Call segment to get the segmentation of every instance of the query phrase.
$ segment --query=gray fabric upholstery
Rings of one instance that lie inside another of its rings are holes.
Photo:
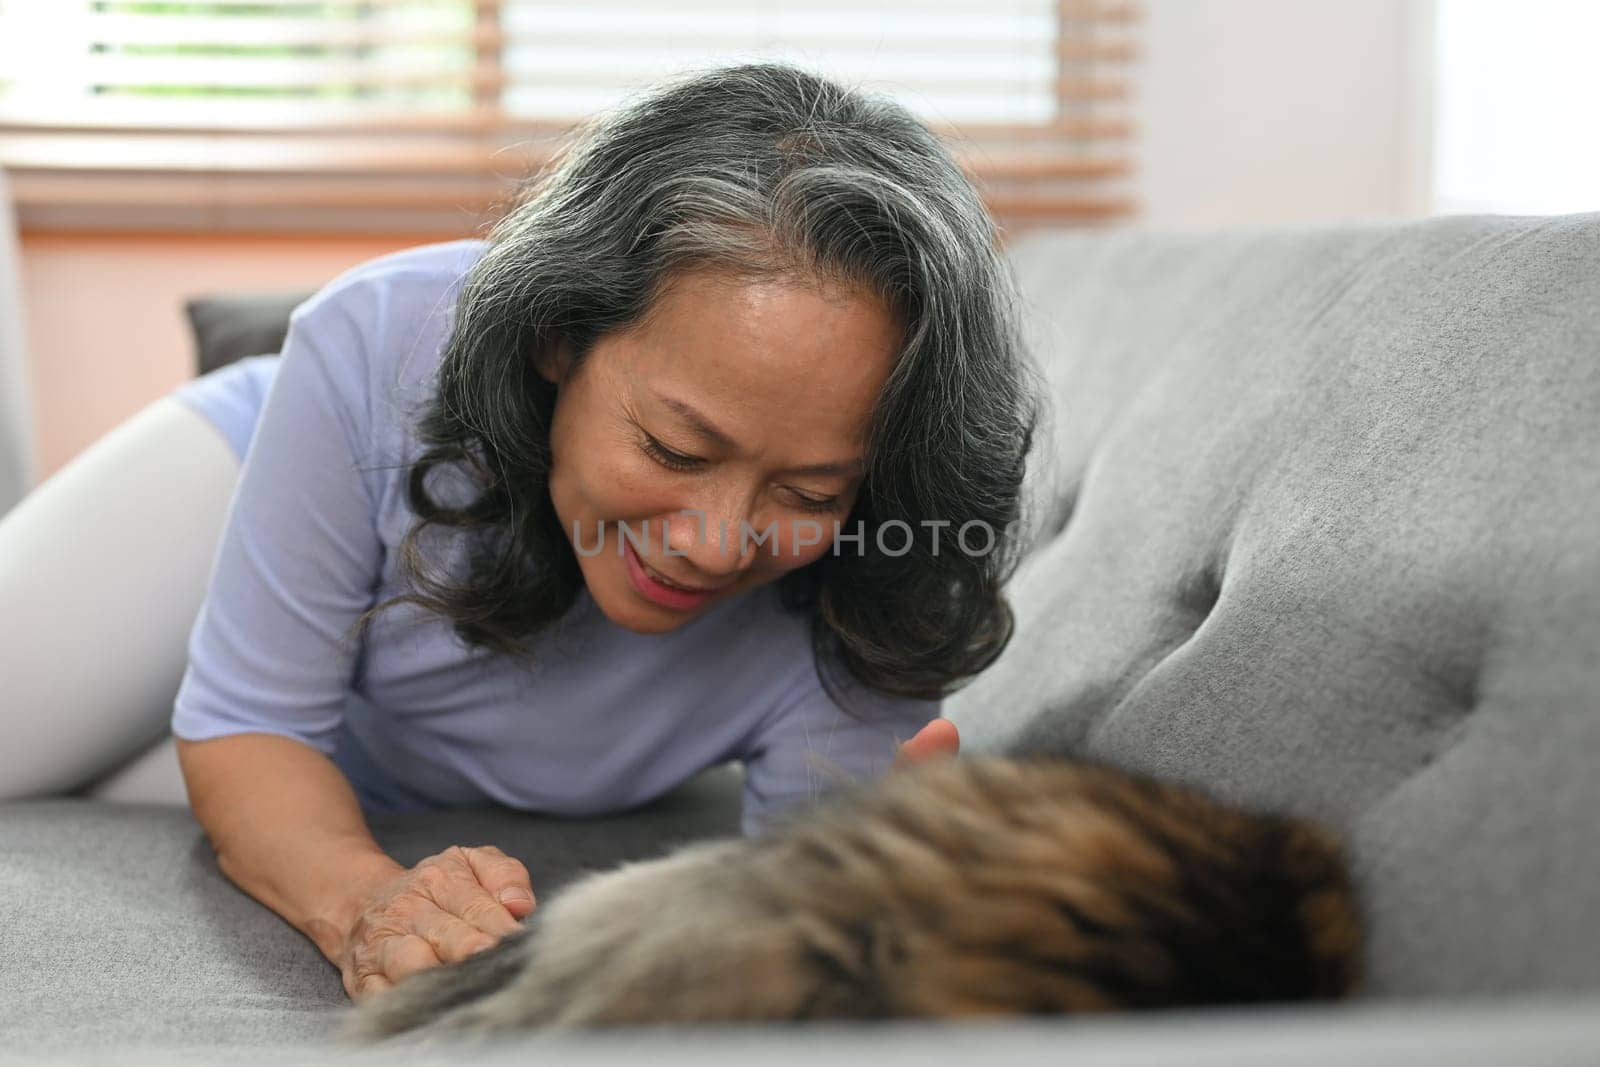
[[[135,1045],[256,1046],[314,1042],[329,1037],[347,1003],[338,973],[307,938],[231,885],[217,868],[214,853],[187,808],[60,799],[0,804],[0,938],[5,939],[0,976],[0,1048],[65,1049]],[[495,808],[370,817],[373,833],[390,854],[407,866],[453,845],[495,844],[525,863],[541,901],[579,874],[657,855],[693,838],[737,835],[740,773],[732,763],[707,773],[652,804],[622,815],[592,819],[534,818]]]
[[[500,1041],[428,1047],[387,1046],[352,1052],[308,1045],[260,1046],[129,1045],[86,1052],[60,1048],[9,1054],[0,1048],[0,1063],[37,1066],[92,1064],[96,1067],[201,1067],[332,1063],[352,1067],[567,1067],[786,1067],[870,1063],[875,1067],[1002,1064],[1012,1067],[1414,1067],[1437,1064],[1452,1067],[1568,1067],[1593,1064],[1600,1041],[1600,1015],[1590,999],[1545,996],[1494,1000],[1218,1011],[998,1022],[993,1020],[789,1027],[694,1027],[626,1029],[578,1035],[528,1035]]]
[[[1209,787],[1233,799],[1327,818],[1350,833],[1372,924],[1371,991],[1380,995],[1600,987],[1600,777],[1592,772],[1600,752],[1600,214],[1556,218],[1449,218],[1409,224],[1251,231],[1184,237],[1135,234],[1034,237],[1014,250],[1029,295],[1031,342],[1051,380],[1055,420],[1040,449],[1055,461],[1036,481],[1037,542],[1014,586],[1019,635],[1000,661],[949,704],[969,748],[1080,753]]]
[[[1198,783],[1238,800],[1324,817],[1349,832],[1372,925],[1370,999],[1356,1010],[1243,1016],[1231,1039],[1189,1035],[1181,1018],[1136,1022],[1143,1045],[1072,1044],[1079,1025],[996,1027],[957,1043],[918,1028],[836,1031],[820,1045],[786,1027],[760,1036],[775,1052],[970,1062],[988,1038],[997,1059],[1050,1032],[1080,1062],[1233,1062],[1248,1033],[1279,1036],[1255,1062],[1303,1048],[1373,1063],[1411,1059],[1448,1029],[1460,1049],[1538,1051],[1528,1033],[1553,1033],[1507,994],[1574,990],[1600,1008],[1599,786],[1591,772],[1600,744],[1600,215],[1552,219],[1455,218],[1416,223],[1175,235],[1127,232],[1034,235],[1013,250],[1029,298],[1029,329],[1056,406],[1032,475],[1035,547],[1012,589],[1018,634],[997,665],[947,702],[968,750],[1076,752]],[[343,1003],[337,977],[305,939],[226,883],[187,812],[64,800],[0,806],[0,928],[6,964],[0,1043],[22,1048],[223,1049],[321,1041]],[[378,836],[407,863],[450,844],[496,843],[525,860],[542,895],[584,868],[657,853],[684,839],[737,832],[737,773],[724,767],[657,809],[576,823],[475,811],[376,820]],[[1468,995],[1497,997],[1466,1012],[1481,1030],[1470,1042],[1431,1008],[1405,1023],[1415,999]],[[541,1052],[541,1063],[612,1059],[599,1040]],[[1581,1004],[1558,1020],[1585,1019],[1592,1049],[1600,1029]],[[1544,1052],[1582,1042],[1569,1027]]]

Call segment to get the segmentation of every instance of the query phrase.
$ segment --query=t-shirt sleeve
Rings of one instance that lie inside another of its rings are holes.
[[[202,740],[249,731],[291,736],[331,756],[354,669],[355,647],[345,633],[374,600],[384,552],[374,524],[374,492],[360,469],[372,442],[368,369],[374,319],[384,308],[377,281],[337,280],[294,311],[275,378],[256,425],[214,559],[208,591],[189,638],[188,663],[173,707],[172,730],[179,738]]]
[[[814,802],[836,787],[878,778],[889,770],[900,746],[941,713],[942,702],[885,697],[855,685],[846,693],[855,714],[848,713],[827,694],[813,669],[778,706],[752,741],[743,760],[745,774],[741,828],[746,837],[765,833],[775,817]]]

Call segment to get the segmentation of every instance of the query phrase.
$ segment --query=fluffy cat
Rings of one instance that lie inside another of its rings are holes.
[[[1190,789],[1083,762],[960,757],[913,765],[867,784],[842,788],[756,837],[691,844],[663,858],[583,877],[532,913],[524,929],[464,961],[418,973],[354,1010],[343,1035],[358,1043],[406,1032],[419,1036],[493,1035],[518,1029],[674,1022],[840,1020],[1091,1012],[1337,997],[1351,991],[1358,977],[1361,934],[1357,909],[1336,839],[1310,822],[1241,811]]]

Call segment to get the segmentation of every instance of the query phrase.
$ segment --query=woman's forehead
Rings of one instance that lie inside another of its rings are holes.
[[[719,288],[685,291],[662,308],[662,313],[620,343],[627,376],[677,395],[688,392],[716,403],[732,403],[740,397],[777,403],[805,403],[812,400],[857,408],[874,401],[897,355],[900,333],[881,305],[866,299],[839,302],[825,299],[805,287],[751,286],[738,290]]]
[[[781,373],[792,374],[812,367],[829,369],[895,358],[901,336],[898,322],[881,300],[865,292],[819,288],[787,276],[748,280],[717,274],[698,273],[684,277],[657,298],[651,313],[631,330],[637,359],[665,362],[714,362],[730,373],[760,370],[764,364]]]

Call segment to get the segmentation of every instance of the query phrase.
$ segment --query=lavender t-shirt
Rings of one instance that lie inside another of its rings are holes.
[[[738,759],[745,768],[743,832],[756,835],[771,814],[833,788],[829,765],[856,779],[886,772],[898,745],[939,714],[939,702],[890,699],[854,686],[848,699],[861,716],[847,715],[821,688],[804,617],[784,611],[771,584],[727,600],[667,634],[642,635],[611,624],[585,590],[566,617],[530,642],[537,655],[528,663],[464,645],[445,620],[408,605],[386,609],[359,643],[340,640],[364,610],[402,590],[396,549],[414,519],[406,498],[408,465],[421,452],[410,422],[428,397],[462,277],[486,246],[472,239],[418,247],[372,260],[343,274],[295,310],[282,354],[244,360],[180,387],[173,395],[214,422],[244,459],[174,709],[172,731],[191,741],[253,731],[298,738],[336,760],[368,810],[412,810],[487,803],[562,815],[598,814],[647,802],[711,765]],[[459,567],[459,547],[439,561]]]

